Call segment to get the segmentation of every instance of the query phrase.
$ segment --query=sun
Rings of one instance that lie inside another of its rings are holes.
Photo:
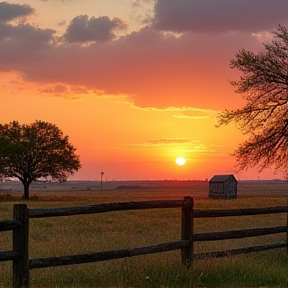
[[[177,165],[181,166],[185,164],[186,160],[184,157],[178,157],[178,159],[177,157],[175,161]]]

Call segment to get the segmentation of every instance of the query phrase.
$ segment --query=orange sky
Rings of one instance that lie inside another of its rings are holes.
[[[231,173],[235,159],[230,155],[245,138],[233,124],[226,127],[215,128],[217,115],[224,109],[240,108],[244,103],[240,95],[235,94],[228,80],[237,79],[237,71],[230,70],[229,63],[239,48],[246,48],[256,51],[261,49],[261,43],[269,38],[268,32],[276,28],[278,24],[285,25],[288,2],[279,0],[275,6],[274,0],[262,0],[262,13],[258,13],[258,6],[250,1],[229,2],[222,0],[184,1],[174,0],[168,2],[164,0],[147,1],[89,0],[58,1],[58,0],[0,1],[0,42],[0,120],[3,124],[17,119],[21,123],[31,123],[37,119],[54,123],[70,138],[70,142],[76,147],[82,163],[82,169],[70,179],[84,179],[99,180],[103,170],[106,180],[159,179],[209,179],[215,174]],[[235,175],[239,179],[260,179],[281,178],[283,175],[273,175],[271,169],[260,173],[251,170]],[[175,159],[179,156],[186,157],[186,165],[176,166]]]

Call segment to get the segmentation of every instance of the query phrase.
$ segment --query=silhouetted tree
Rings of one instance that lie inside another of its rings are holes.
[[[273,167],[277,171],[283,171],[287,178],[288,166],[288,32],[286,28],[282,26],[278,26],[276,30],[272,32],[273,38],[271,41],[263,44],[264,48],[262,52],[255,53],[244,49],[237,52],[234,59],[230,60],[230,66],[239,70],[241,75],[238,81],[231,81],[231,84],[236,88],[235,92],[241,93],[246,101],[246,105],[243,108],[234,110],[225,110],[219,117],[219,126],[235,121],[237,127],[241,129],[243,133],[249,135],[248,140],[238,146],[235,152],[237,162],[235,167],[238,171],[246,169],[250,167],[257,167],[261,172],[264,168]]]
[[[7,124],[0,124],[0,173],[6,177],[16,177],[21,181],[24,187],[24,199],[29,199],[29,187],[32,182],[42,177],[50,177],[54,180],[61,181],[67,180],[68,175],[81,168],[79,156],[75,155],[75,149],[68,141],[68,136],[64,136],[62,132],[56,125],[41,121],[37,121],[29,125],[25,124],[21,125],[16,120]]]

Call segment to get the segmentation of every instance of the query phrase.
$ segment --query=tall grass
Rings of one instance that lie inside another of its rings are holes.
[[[180,251],[174,251],[122,259],[85,264],[31,270],[31,287],[72,287],[76,288],[89,287],[137,287],[141,288],[204,287],[287,287],[288,280],[287,265],[288,258],[285,249],[277,249],[271,251],[254,253],[227,258],[202,260],[195,261],[191,270],[187,270],[181,266],[181,260]],[[180,239],[181,213],[179,208],[173,209],[159,209],[115,212],[65,217],[30,219],[30,236],[29,241],[30,259],[101,251],[144,246],[173,241]],[[274,214],[270,215],[247,216],[206,219],[195,219],[195,233],[285,225],[286,221],[286,214]],[[195,198],[195,209],[219,209],[286,205],[286,199],[281,197],[247,197],[229,201],[211,200],[204,198]],[[225,241],[201,242],[195,244],[195,253],[209,251],[228,250],[234,248],[265,244],[285,241],[285,233],[273,235]],[[91,198],[87,196],[72,201],[68,198],[60,201],[47,201],[47,198],[28,202],[28,207],[60,207],[105,202],[118,202],[129,201],[132,197],[122,191]],[[0,287],[11,287],[11,262],[0,262]],[[12,218],[13,201],[0,202],[0,219]],[[0,232],[0,250],[10,250],[12,243],[12,232]],[[135,192],[132,200],[154,199],[150,192],[146,196],[144,190],[139,195]],[[170,198],[182,198],[176,195]]]

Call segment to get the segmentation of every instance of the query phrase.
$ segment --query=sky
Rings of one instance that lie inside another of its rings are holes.
[[[239,72],[231,69],[229,63],[241,48],[257,52],[263,48],[262,43],[271,40],[271,32],[280,25],[288,27],[288,0],[282,0],[77,0],[0,0],[0,123],[8,123],[15,120],[28,124],[38,120],[50,122],[57,125],[69,139],[81,161],[83,167],[70,178],[80,180],[99,180],[103,171],[105,181],[119,180],[164,180],[209,179],[216,174],[232,174],[235,163],[234,150],[247,138],[232,124],[216,128],[217,116],[225,109],[241,108],[245,103],[241,95],[235,93],[230,81],[239,79]],[[255,168],[234,174],[239,179],[271,179],[284,177],[268,169],[260,173]],[[185,157],[185,165],[180,166],[175,163],[176,157]]]

